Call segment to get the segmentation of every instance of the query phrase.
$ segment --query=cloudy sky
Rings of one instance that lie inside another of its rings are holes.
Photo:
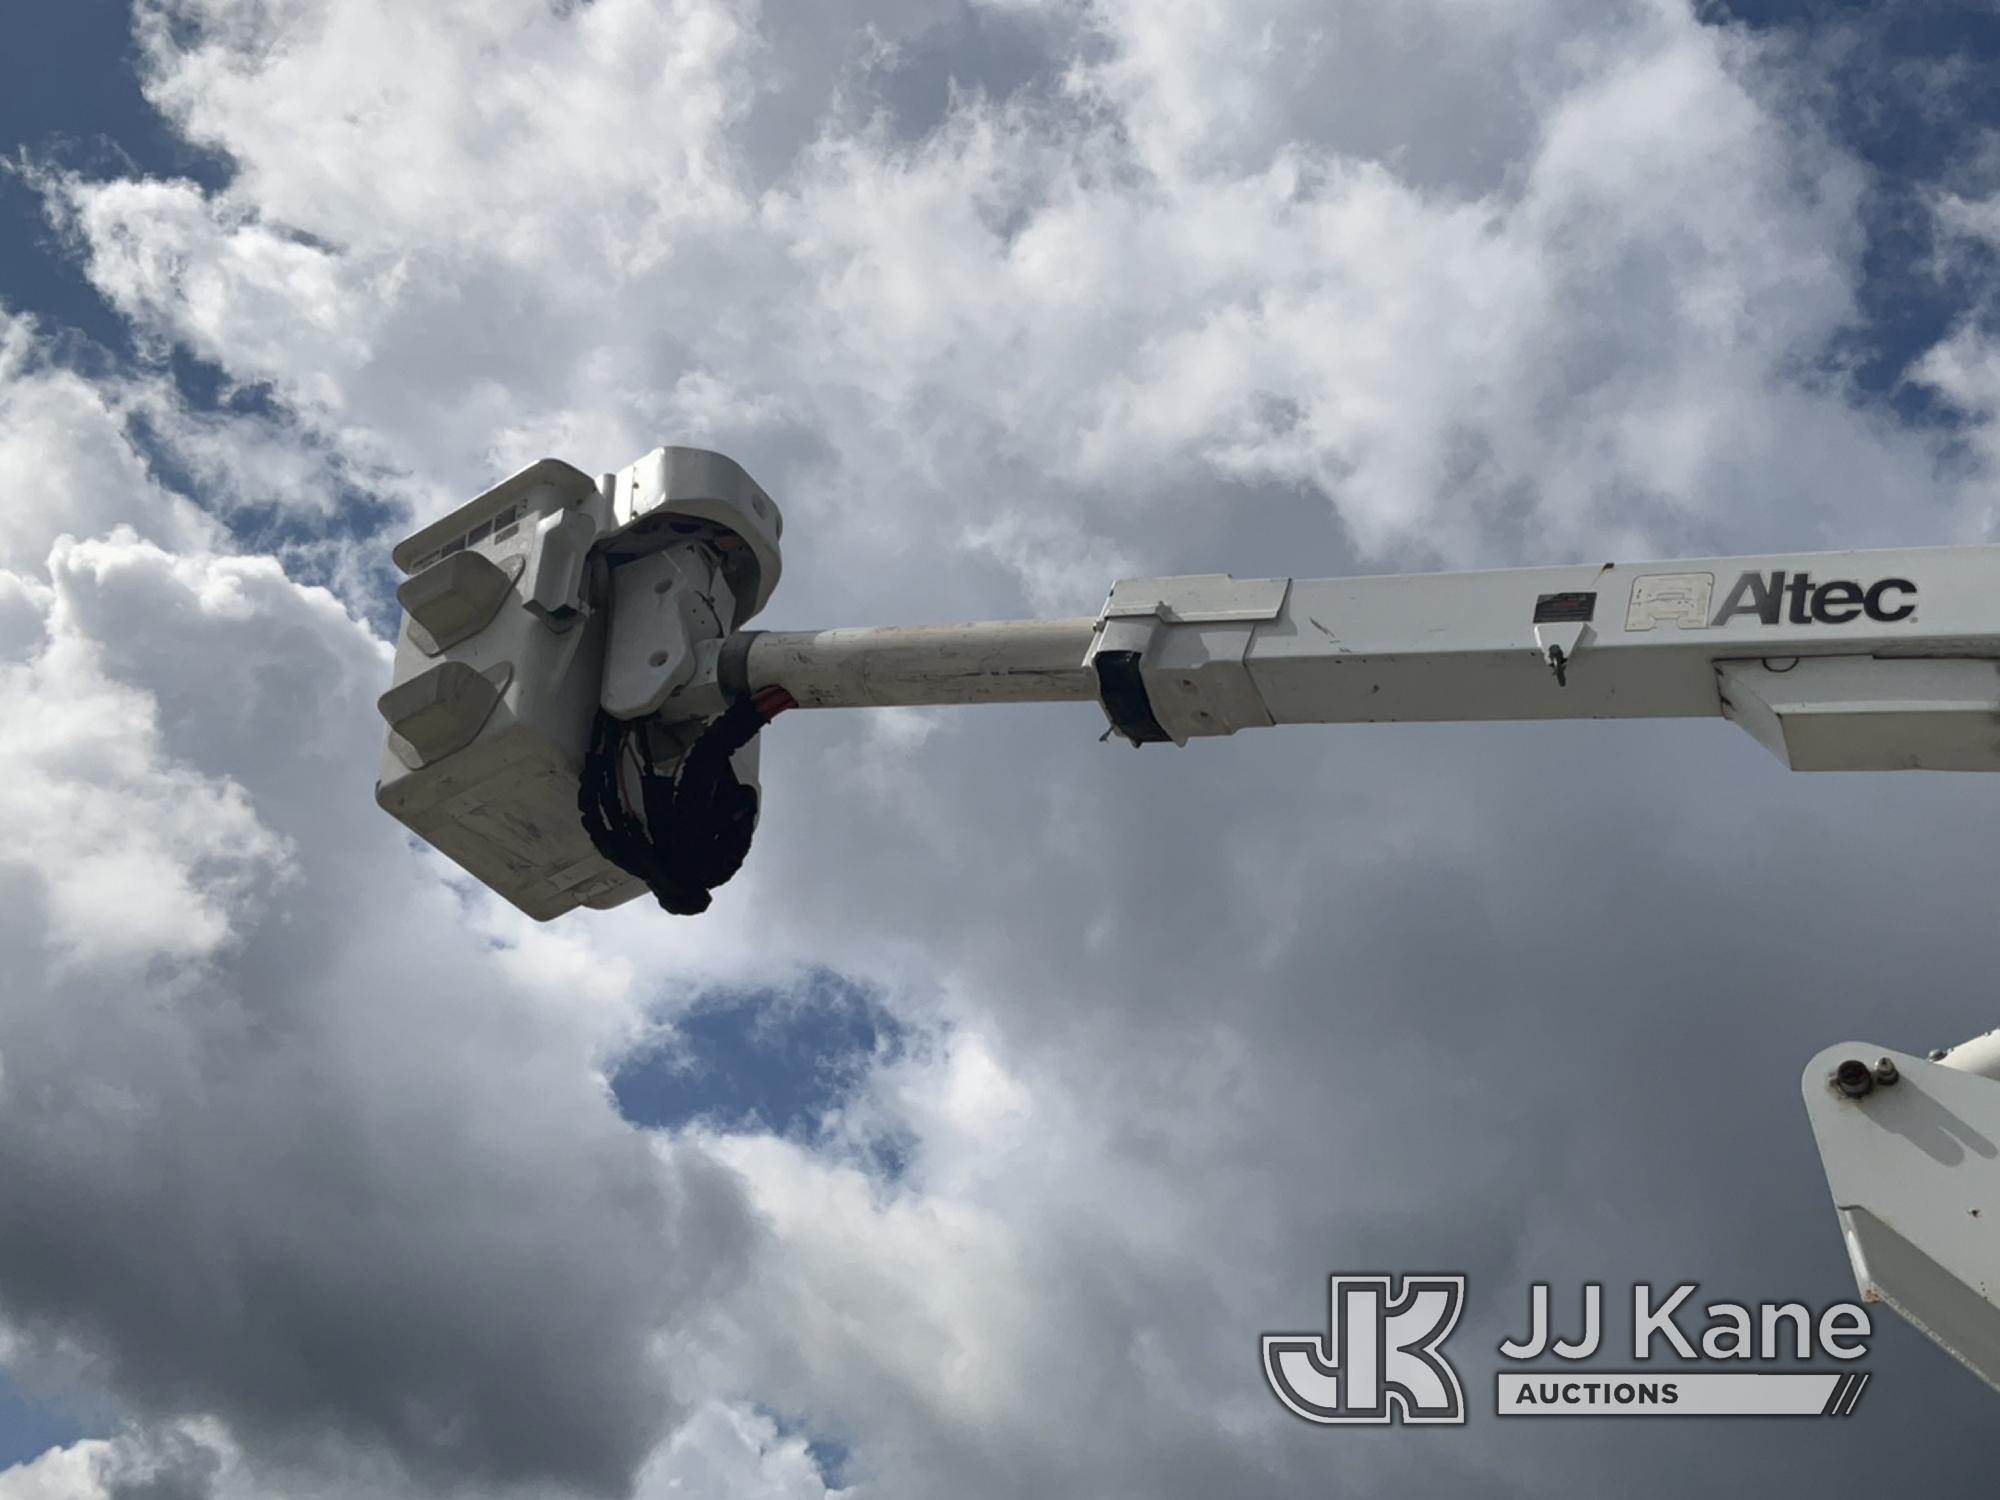
[[[1851,1423],[1502,1423],[1479,1412],[1532,1280],[1699,1281],[1713,1295],[1832,1302],[1853,1290],[1796,1086],[1807,1058],[1849,1035],[1919,1051],[1989,1028],[2000,805],[1978,778],[1793,776],[1719,724],[1299,729],[1133,753],[1086,707],[788,715],[765,738],[766,819],[749,867],[697,921],[634,905],[537,928],[482,894],[373,808],[397,536],[544,454],[607,470],[665,441],[728,451],[786,510],[786,580],[763,624],[798,627],[1093,611],[1114,577],[1176,572],[1297,575],[1994,539],[2000,431],[2000,20],[1989,0],[1840,4],[1511,0],[13,0],[0,132],[0,1497],[864,1496],[1659,1495],[1925,1473],[1936,1493],[1990,1494],[1993,1394],[1900,1323],[1877,1332],[1868,1400]],[[1309,1428],[1264,1389],[1257,1335],[1315,1325],[1334,1269],[1463,1271],[1471,1426],[1400,1434]]]

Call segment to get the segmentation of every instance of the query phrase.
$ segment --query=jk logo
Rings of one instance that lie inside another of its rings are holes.
[[[1262,1340],[1264,1373],[1278,1399],[1297,1416],[1320,1424],[1465,1423],[1465,1407],[1457,1373],[1438,1349],[1459,1320],[1465,1296],[1465,1276],[1415,1275],[1401,1277],[1401,1294],[1391,1297],[1393,1278],[1387,1275],[1332,1275],[1328,1334],[1266,1334]]]

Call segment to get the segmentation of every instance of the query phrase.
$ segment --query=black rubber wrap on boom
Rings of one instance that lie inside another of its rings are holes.
[[[659,770],[645,724],[630,724],[599,710],[579,783],[579,809],[584,827],[600,855],[646,884],[667,912],[696,915],[711,906],[711,891],[728,881],[740,868],[750,847],[759,805],[758,790],[737,778],[730,759],[754,738],[768,720],[764,709],[746,696],[709,724],[670,775]],[[620,766],[629,745],[636,753],[644,820],[632,812],[620,783]]]
[[[1141,671],[1141,653],[1129,650],[1098,651],[1091,660],[1099,685],[1100,700],[1116,732],[1133,745],[1167,742],[1172,738],[1158,723],[1148,696]]]

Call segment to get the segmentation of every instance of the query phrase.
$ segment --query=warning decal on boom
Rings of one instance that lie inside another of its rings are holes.
[[[1595,592],[1578,591],[1539,595],[1533,617],[1533,623],[1588,623],[1593,619],[1596,599]]]

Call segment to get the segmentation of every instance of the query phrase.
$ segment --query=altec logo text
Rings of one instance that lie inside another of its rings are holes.
[[[1916,585],[1907,579],[1889,578],[1865,586],[1851,579],[1816,582],[1807,573],[1776,570],[1768,573],[1742,573],[1709,623],[1716,628],[1743,616],[1752,616],[1765,625],[1843,624],[1864,618],[1883,623],[1905,620],[1915,612]]]
[[[1505,1416],[1803,1416],[1852,1414],[1869,1380],[1866,1371],[1769,1369],[1774,1363],[1822,1358],[1845,1362],[1864,1357],[1871,1328],[1866,1308],[1837,1302],[1815,1314],[1802,1303],[1708,1303],[1701,1327],[1691,1322],[1695,1282],[1657,1292],[1645,1282],[1631,1288],[1631,1356],[1640,1365],[1663,1355],[1673,1363],[1636,1370],[1577,1369],[1603,1347],[1604,1297],[1601,1283],[1583,1284],[1581,1326],[1574,1338],[1553,1337],[1548,1283],[1531,1285],[1528,1334],[1499,1344],[1502,1360],[1521,1363],[1554,1358],[1556,1364],[1496,1373],[1496,1413]],[[1459,1374],[1441,1348],[1459,1321],[1467,1287],[1462,1275],[1368,1275],[1332,1276],[1327,1334],[1272,1334],[1262,1337],[1264,1376],[1279,1401],[1297,1416],[1318,1424],[1462,1424],[1468,1419]]]

